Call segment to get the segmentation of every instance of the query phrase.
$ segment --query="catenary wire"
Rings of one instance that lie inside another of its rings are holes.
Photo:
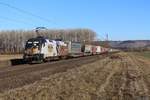
[[[48,22],[53,24],[57,24],[56,23],[48,19],[38,15],[32,13],[17,7],[11,5],[3,2],[0,2],[0,5],[6,6],[17,11],[21,13],[23,13],[27,15],[29,15],[33,17],[35,17],[43,21]]]

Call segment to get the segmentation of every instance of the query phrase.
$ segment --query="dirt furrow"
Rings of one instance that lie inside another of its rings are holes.
[[[129,57],[128,56],[126,63],[125,70],[124,68],[125,76],[124,74],[125,78],[124,76],[125,84],[123,89],[122,87],[122,97],[118,100],[135,100],[144,98],[144,100],[149,99],[148,94],[148,90],[147,85],[144,80],[143,77],[143,73],[141,72],[143,72],[137,64],[137,63],[134,62],[133,58]]]
[[[145,98],[150,99],[150,94],[149,96],[150,92],[150,76],[149,78],[150,74],[150,64],[148,59],[144,58],[139,56],[140,57],[134,57],[132,54],[131,57],[133,61],[134,64],[138,67],[138,71],[140,71],[141,77],[141,82],[140,80],[141,83],[139,84],[143,85],[143,89],[145,92],[144,96],[142,97]]]
[[[117,62],[118,60],[120,64],[114,65],[112,66],[119,66],[118,70],[114,71],[111,72],[114,73],[113,76],[110,77],[104,86],[106,87],[105,89],[103,88],[104,91],[103,96],[101,92],[101,99],[104,100],[111,100],[109,99],[118,100],[149,100],[148,89],[147,84],[144,79],[144,77],[143,70],[138,66],[137,62],[135,63],[132,58],[127,55],[126,56],[124,59],[117,59]]]

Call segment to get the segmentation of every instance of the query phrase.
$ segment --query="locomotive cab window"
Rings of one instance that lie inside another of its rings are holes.
[[[32,48],[39,48],[40,46],[40,42],[38,41],[28,41],[26,44],[25,48],[27,49]]]

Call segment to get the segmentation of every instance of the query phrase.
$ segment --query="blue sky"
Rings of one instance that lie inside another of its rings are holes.
[[[3,5],[0,5],[0,30],[11,29],[33,29],[38,26],[44,26],[51,29],[56,28],[54,29],[61,28],[67,29],[70,28],[89,28],[93,30],[98,34],[98,38],[103,39],[105,36],[105,34],[109,34],[109,39],[112,40],[140,40],[145,39],[150,40],[150,0],[1,0],[0,2],[6,3],[16,7],[22,9],[50,20],[49,22],[44,21],[37,18],[17,11],[13,9]]]

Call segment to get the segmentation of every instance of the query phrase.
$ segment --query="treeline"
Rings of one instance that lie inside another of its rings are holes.
[[[64,30],[62,29],[60,30],[54,29],[52,30],[42,30],[38,31],[38,33],[34,31],[17,30],[5,31],[0,31],[0,54],[7,54],[18,53],[22,53],[24,49],[25,42],[30,38],[33,38],[38,36],[42,36],[46,37],[50,39],[61,39],[65,41],[73,41],[80,42],[89,41],[87,42],[93,41],[96,37],[96,33],[93,31],[89,29],[68,29]]]

